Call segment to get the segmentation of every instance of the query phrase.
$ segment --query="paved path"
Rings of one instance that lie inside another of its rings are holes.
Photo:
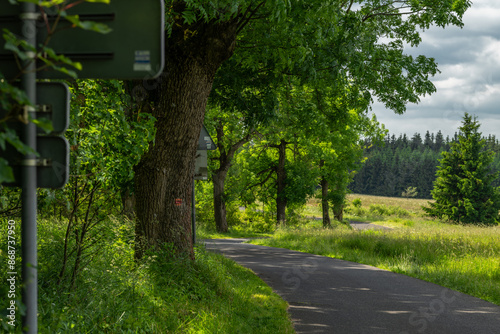
[[[391,230],[392,228],[375,224],[357,221],[349,221],[350,225],[355,229],[360,230],[372,229],[373,230]],[[319,217],[309,216],[308,215],[307,219],[310,219],[318,221],[322,221],[323,219]]]
[[[412,333],[491,334],[500,333],[500,307],[490,303],[423,281],[365,265],[283,249],[241,243],[246,239],[205,240],[207,249],[219,252],[252,270],[289,303],[289,311],[297,333],[335,333],[358,334],[386,333],[408,334]]]
[[[376,230],[391,230],[391,228],[389,227],[373,224],[364,222],[354,221],[350,221],[350,224],[354,229],[361,230],[371,229]]]

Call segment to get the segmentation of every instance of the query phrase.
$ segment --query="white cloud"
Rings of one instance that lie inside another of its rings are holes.
[[[441,72],[432,79],[437,89],[436,93],[430,96],[423,97],[418,105],[408,105],[407,113],[401,116],[395,115],[392,111],[386,110],[382,104],[377,103],[372,107],[380,122],[384,123],[391,133],[405,133],[410,136],[417,132],[423,134],[428,130],[435,133],[441,129],[445,135],[452,135],[457,131],[465,111],[478,117],[483,135],[494,134],[500,139],[500,19],[500,1],[494,0],[483,0],[474,3],[464,17],[465,27],[461,29],[457,27],[437,28],[432,28],[422,33],[422,44],[417,48],[407,49],[407,53],[414,55],[422,54],[435,58]]]

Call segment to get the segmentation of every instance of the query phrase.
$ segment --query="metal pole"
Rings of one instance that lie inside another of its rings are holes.
[[[195,223],[196,219],[195,204],[195,180],[193,180],[192,197],[192,240],[193,246],[195,245],[196,241],[196,227]]]
[[[22,255],[22,301],[26,308],[26,312],[22,321],[23,331],[26,333],[37,333],[37,222],[36,218],[37,210],[37,200],[36,187],[37,183],[36,164],[36,156],[33,154],[29,154],[24,157],[22,164],[22,177],[21,181],[22,193],[22,214],[21,231],[22,245],[21,249]],[[36,46],[36,5],[24,1],[22,5],[23,11],[21,15],[22,25],[22,34],[24,39],[30,44]],[[34,106],[36,102],[36,72],[35,55],[31,53],[31,59],[24,64],[27,66],[21,80],[21,86]],[[23,142],[32,149],[36,150],[36,127],[31,121],[24,128],[22,136]],[[35,118],[35,113],[33,108],[25,108],[25,114]]]

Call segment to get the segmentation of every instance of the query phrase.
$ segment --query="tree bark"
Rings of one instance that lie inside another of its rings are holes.
[[[329,214],[329,206],[328,197],[329,187],[329,183],[324,174],[321,178],[322,200],[322,207],[323,223],[323,227],[328,228],[326,227],[331,227],[331,222]],[[321,160],[319,165],[321,169],[324,165],[324,160]]]
[[[191,204],[195,157],[198,140],[204,117],[206,104],[216,71],[224,61],[231,56],[235,45],[237,25],[237,19],[219,23],[213,22],[199,23],[187,27],[181,19],[173,24],[171,36],[166,39],[165,64],[164,73],[155,81],[144,81],[142,86],[133,90],[143,95],[156,119],[156,136],[149,149],[135,169],[136,212],[137,216],[135,254],[136,258],[141,258],[146,249],[159,247],[164,243],[172,243],[176,254],[186,254],[194,259],[194,254],[191,233]],[[174,8],[176,12],[182,12],[183,8]]]
[[[136,204],[135,194],[131,192],[128,188],[126,188],[121,192],[122,208],[122,212],[126,217],[130,219],[134,219],[135,217],[135,202]]]
[[[285,140],[281,140],[280,144],[278,145],[279,157],[277,169],[277,195],[276,199],[277,209],[277,225],[285,225],[286,221],[286,209],[287,201],[285,189],[286,189],[286,171],[285,167],[286,161],[286,149],[287,143]]]
[[[228,226],[226,214],[226,202],[224,196],[224,189],[225,179],[228,173],[220,169],[218,172],[213,174],[214,198],[214,216],[216,224],[216,230],[221,233],[228,233]]]
[[[340,222],[344,221],[343,220],[344,206],[341,204],[334,206],[333,209],[334,219]]]
[[[249,142],[253,134],[253,130],[244,137],[234,144],[229,144],[226,150],[225,141],[224,124],[220,120],[216,127],[217,137],[217,145],[219,152],[219,168],[215,170],[212,178],[214,187],[214,216],[216,224],[216,228],[218,232],[224,233],[228,233],[228,227],[226,211],[226,203],[224,186],[226,177],[235,155],[238,149],[242,147],[245,143]]]

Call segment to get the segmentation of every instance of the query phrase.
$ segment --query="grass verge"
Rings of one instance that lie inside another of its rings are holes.
[[[491,228],[452,226],[435,223],[421,224],[411,227],[402,227],[387,231],[362,231],[350,230],[337,224],[334,229],[297,229],[291,230],[283,229],[276,232],[272,238],[253,240],[252,243],[262,245],[284,248],[366,264],[432,282],[500,305],[500,227]]]
[[[197,240],[208,239],[221,239],[244,238],[260,238],[271,237],[274,233],[266,232],[256,232],[246,229],[237,229],[230,227],[227,233],[221,233],[217,232],[212,229],[207,229],[202,226],[199,226],[196,231],[196,236]]]
[[[261,280],[250,271],[223,257],[206,251],[201,247],[196,247],[196,260],[178,259],[173,261],[168,248],[149,256],[138,264],[133,260],[133,224],[113,219],[106,222],[108,230],[99,247],[100,251],[84,269],[72,289],[68,291],[63,284],[57,285],[57,274],[60,270],[61,246],[64,236],[65,224],[39,220],[39,316],[38,321],[39,333],[295,333],[287,312],[288,305]],[[0,319],[0,327],[7,332],[21,333],[20,310],[14,327],[7,325],[5,312],[8,302],[6,284],[0,284],[0,309],[2,313]],[[0,221],[0,280],[6,282],[7,265],[6,238],[6,221]],[[18,256],[17,265],[21,264]]]

